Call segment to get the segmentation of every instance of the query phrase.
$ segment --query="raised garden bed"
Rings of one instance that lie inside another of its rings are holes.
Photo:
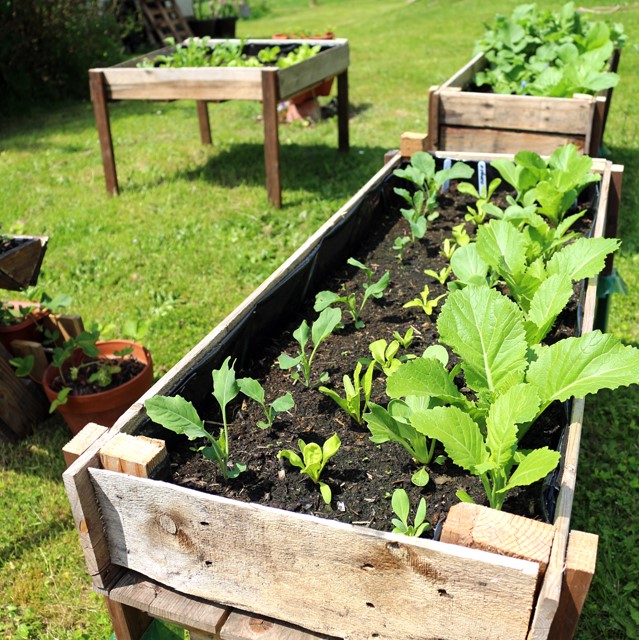
[[[10,290],[18,291],[36,283],[48,241],[48,237],[9,235],[1,234],[0,239],[0,288]]]
[[[147,580],[188,595],[284,620],[316,632],[338,637],[404,640],[420,637],[472,640],[495,638],[547,638],[562,592],[563,565],[573,566],[566,554],[584,403],[578,400],[573,406],[559,481],[560,490],[553,525],[472,505],[458,505],[450,512],[439,539],[417,539],[204,493],[158,480],[137,478],[101,469],[99,452],[119,434],[137,434],[149,426],[142,404],[135,404],[114,426],[112,432],[99,437],[65,473],[65,483],[95,589],[109,596],[124,569],[141,573]],[[146,396],[183,394],[202,409],[211,395],[210,372],[230,356],[238,358],[238,369],[242,370],[304,300],[316,292],[328,274],[363,245],[371,230],[383,225],[389,195],[398,181],[391,175],[402,160],[399,154],[237,309],[153,387]],[[617,207],[619,191],[611,162],[596,161],[596,168],[602,174],[594,230],[595,235],[605,235],[607,209]],[[582,333],[592,329],[596,300],[596,280],[588,282],[583,310]],[[592,536],[589,540],[588,561],[592,561]],[[572,630],[555,637],[569,638]]]
[[[580,94],[567,98],[496,94],[472,88],[472,80],[476,73],[487,66],[484,54],[480,53],[442,85],[430,88],[429,96],[428,149],[434,151],[448,150],[493,153],[513,153],[525,149],[548,155],[558,147],[568,143],[574,144],[587,155],[597,156],[601,147],[613,89],[608,89],[595,96]],[[610,71],[617,71],[621,52],[617,48],[610,62]]]
[[[278,127],[278,103],[315,86],[330,77],[338,76],[338,143],[340,152],[349,149],[348,128],[348,78],[349,52],[348,41],[344,39],[313,41],[292,40],[283,45],[281,40],[248,40],[243,44],[247,55],[256,55],[258,51],[267,47],[277,46],[294,48],[305,42],[322,47],[316,56],[285,69],[269,66],[258,68],[214,67],[164,68],[137,68],[138,63],[170,53],[173,47],[166,47],[145,56],[108,68],[90,69],[89,75],[97,127],[100,140],[107,191],[112,195],[119,193],[119,189],[109,119],[108,102],[116,100],[155,100],[196,99],[202,143],[211,143],[211,134],[207,106],[208,101],[243,100],[262,101],[265,144],[265,164],[268,201],[281,208],[281,192]],[[211,40],[212,45],[223,41]]]

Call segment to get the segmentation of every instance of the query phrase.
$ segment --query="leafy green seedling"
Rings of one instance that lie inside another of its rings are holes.
[[[390,281],[390,274],[388,271],[375,283],[372,278],[373,274],[371,269],[351,258],[348,263],[359,268],[365,272],[367,276],[367,283],[363,285],[363,294],[361,303],[358,303],[356,292],[345,295],[341,295],[330,291],[322,291],[317,294],[314,307],[315,311],[319,312],[335,304],[344,304],[353,321],[356,328],[360,328],[364,327],[364,323],[361,319],[362,312],[367,302],[370,298],[381,299]]]
[[[401,344],[409,344],[412,339],[412,328],[409,329],[404,337],[398,334],[396,335],[394,340],[389,343],[384,339],[380,339],[370,344],[369,349],[372,356],[372,360],[364,359],[360,360],[363,364],[367,364],[371,363],[379,369],[384,375],[388,376],[400,366],[404,361],[413,357],[411,354],[396,357]]]
[[[450,261],[457,248],[457,242],[453,239],[445,238],[443,242],[439,253],[445,258]]]
[[[307,444],[301,439],[298,440],[298,446],[302,457],[292,450],[283,450],[278,453],[278,458],[286,458],[294,466],[300,468],[300,473],[308,476],[314,483],[319,485],[320,492],[325,503],[330,504],[332,497],[332,493],[330,487],[325,483],[319,479],[324,468],[329,459],[335,455],[341,446],[341,441],[336,433],[327,439],[321,448],[318,444],[312,442]]]
[[[429,275],[442,285],[444,285],[450,274],[452,270],[452,266],[450,264],[447,266],[442,268],[439,273],[433,270],[427,269],[423,270],[425,275]]]
[[[229,479],[235,478],[242,472],[246,470],[246,464],[237,462],[229,467],[229,447],[228,428],[226,416],[226,406],[239,392],[234,373],[233,366],[229,367],[230,356],[224,362],[220,370],[213,371],[214,388],[213,395],[221,406],[223,421],[223,427],[218,438],[214,438],[205,428],[202,421],[192,403],[180,396],[171,397],[165,396],[155,396],[146,400],[145,405],[149,417],[158,424],[180,435],[186,435],[189,440],[196,440],[200,438],[206,438],[209,442],[209,446],[204,446],[199,449],[206,458],[217,463],[224,478]]]
[[[392,248],[397,254],[397,258],[398,262],[403,262],[403,254],[406,247],[412,240],[407,236],[400,236],[395,239]]]
[[[434,299],[429,299],[429,289],[428,285],[424,285],[424,288],[419,297],[412,300],[404,304],[403,308],[419,307],[428,316],[432,315],[439,302],[446,294],[442,294]]]
[[[462,247],[468,245],[471,241],[470,237],[465,228],[465,223],[460,223],[462,224],[457,225],[452,228],[452,232],[453,236],[455,242],[458,247]]]
[[[259,404],[265,412],[265,421],[261,420],[257,422],[257,426],[262,429],[267,429],[272,426],[275,418],[278,414],[292,409],[295,405],[292,395],[288,392],[267,405],[265,401],[265,392],[261,384],[253,378],[248,377],[236,380],[240,390],[245,395]]]
[[[360,425],[362,422],[362,415],[361,392],[364,394],[364,406],[367,406],[370,400],[372,388],[372,380],[374,368],[374,362],[370,363],[365,373],[362,376],[362,363],[358,362],[355,369],[352,382],[348,375],[343,375],[343,382],[345,397],[343,398],[334,391],[322,386],[318,390],[330,398],[353,419]]]
[[[311,368],[314,357],[320,344],[329,337],[341,321],[341,310],[330,307],[321,312],[310,329],[305,319],[293,334],[300,347],[300,352],[295,358],[283,353],[278,358],[278,363],[281,369],[286,370],[296,367],[296,370],[290,375],[293,379],[299,381],[307,387],[310,387]],[[310,337],[313,347],[311,353],[307,356],[306,347]],[[328,381],[328,374],[324,373],[320,375],[320,382]]]
[[[392,509],[397,518],[391,519],[394,526],[393,533],[399,533],[410,536],[419,537],[430,527],[429,523],[425,521],[426,515],[426,504],[423,496],[419,503],[413,524],[409,525],[410,505],[410,501],[406,492],[404,489],[396,489],[393,493],[391,501]]]
[[[413,327],[409,327],[403,337],[398,331],[393,331],[393,337],[399,344],[403,349],[409,349],[413,341],[414,331]]]
[[[502,212],[498,207],[490,202],[490,200],[503,180],[496,178],[489,183],[486,193],[480,194],[472,183],[466,182],[460,182],[457,186],[458,191],[476,198],[475,207],[467,206],[468,213],[465,216],[465,220],[477,225],[483,224],[487,214],[499,216]]]

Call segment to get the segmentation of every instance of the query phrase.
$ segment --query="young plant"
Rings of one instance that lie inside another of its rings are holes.
[[[366,407],[370,401],[372,386],[372,380],[374,369],[374,362],[370,363],[365,373],[362,376],[362,363],[358,362],[354,371],[352,382],[348,375],[343,375],[343,382],[345,397],[343,398],[334,391],[323,386],[319,387],[319,391],[328,396],[358,424],[362,424],[362,414],[361,391],[364,395],[364,406]]]
[[[226,411],[227,404],[238,395],[239,389],[236,379],[233,365],[229,366],[230,357],[227,357],[220,369],[212,371],[213,383],[213,395],[221,409],[223,425],[218,438],[214,438],[204,427],[204,423],[191,403],[180,396],[171,397],[165,396],[155,396],[146,400],[145,405],[149,417],[158,424],[180,435],[186,435],[189,440],[196,440],[200,438],[207,438],[209,445],[198,448],[207,459],[217,463],[224,478],[229,479],[235,478],[247,468],[246,464],[235,462],[231,467],[230,460],[228,426]]]
[[[441,256],[450,261],[457,248],[457,242],[453,239],[445,238],[442,244],[442,246],[439,252]]]
[[[291,378],[300,382],[307,387],[311,387],[311,371],[312,363],[318,348],[322,342],[326,340],[341,322],[341,310],[329,307],[321,312],[310,329],[305,319],[293,334],[300,347],[298,356],[292,357],[284,353],[278,357],[278,363],[281,369],[286,370],[296,367],[295,371],[291,374]],[[306,352],[306,347],[310,337],[313,347],[309,356]],[[328,373],[322,373],[319,378],[320,382],[326,382],[328,378]]]
[[[373,271],[361,263],[351,257],[347,263],[355,266],[365,272],[367,277],[367,281],[363,286],[363,292],[361,303],[358,301],[356,292],[345,295],[341,295],[330,291],[322,291],[317,294],[314,309],[315,311],[319,312],[335,304],[344,304],[353,321],[355,327],[359,329],[364,327],[364,323],[361,319],[361,315],[368,300],[372,298],[377,299],[381,299],[390,281],[390,273],[387,271],[377,282],[373,282]]]
[[[412,300],[404,304],[403,308],[419,307],[427,316],[431,316],[440,301],[446,294],[442,294],[434,299],[429,299],[429,289],[428,285],[424,285],[424,288],[419,297]]]
[[[410,505],[410,501],[405,489],[396,489],[393,493],[391,504],[393,511],[397,518],[392,519],[392,523],[394,527],[393,533],[399,533],[410,536],[419,537],[430,527],[429,523],[425,521],[426,515],[426,504],[423,496],[419,503],[415,516],[413,524],[409,525]]]
[[[329,485],[319,479],[324,468],[329,459],[335,455],[341,446],[341,441],[336,433],[325,441],[322,447],[317,444],[312,442],[307,444],[301,439],[298,440],[298,446],[302,457],[292,450],[283,450],[278,453],[278,458],[286,458],[294,466],[300,469],[300,473],[308,476],[314,483],[318,485],[323,499],[326,504],[330,504],[332,497],[332,492]]]
[[[442,268],[439,273],[433,270],[427,269],[424,270],[424,274],[429,276],[433,278],[442,285],[444,285],[450,274],[452,270],[452,266],[450,264],[447,266]]]
[[[550,346],[529,346],[523,314],[517,304],[492,288],[470,285],[450,294],[440,313],[437,325],[442,343],[448,345],[459,358],[466,385],[477,399],[472,401],[460,391],[443,363],[435,358],[420,358],[404,364],[388,379],[387,394],[392,398],[415,396],[427,399],[431,404],[427,409],[412,411],[411,426],[424,436],[441,440],[447,453],[455,463],[481,478],[491,506],[500,509],[508,491],[515,487],[530,484],[544,477],[557,463],[559,456],[546,448],[525,452],[517,450],[518,443],[541,413],[553,402],[583,397],[604,388],[612,389],[639,381],[639,349],[622,345],[616,337],[595,331],[576,338],[562,339]]]
[[[403,349],[409,349],[413,341],[414,331],[413,327],[409,327],[403,337],[398,331],[393,331],[393,337],[399,344]]]
[[[457,247],[463,247],[469,244],[471,240],[470,237],[465,228],[465,223],[460,223],[462,224],[457,225],[452,228],[452,232],[454,241]]]
[[[292,395],[288,392],[267,405],[265,399],[265,391],[261,384],[252,377],[238,379],[237,383],[240,391],[245,395],[259,404],[263,409],[265,416],[265,421],[257,421],[257,426],[262,429],[267,429],[272,426],[275,418],[278,414],[292,409],[295,405]]]
[[[503,180],[496,178],[491,181],[486,190],[482,189],[482,193],[479,192],[471,182],[459,182],[456,189],[461,193],[469,195],[476,199],[474,207],[467,206],[468,213],[465,216],[465,220],[471,222],[477,226],[483,223],[487,214],[498,215],[502,212],[498,207],[490,202],[490,201],[496,190],[500,185]]]
[[[392,248],[397,254],[397,259],[400,264],[403,260],[403,254],[406,247],[411,242],[411,238],[407,236],[402,236],[395,238]]]

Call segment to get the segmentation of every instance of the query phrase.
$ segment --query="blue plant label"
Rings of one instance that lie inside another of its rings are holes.
[[[443,168],[445,170],[450,169],[452,165],[452,159],[450,158],[446,158],[444,159]],[[446,180],[443,185],[442,190],[443,193],[447,193],[449,189],[450,185],[450,180]]]
[[[478,192],[480,195],[480,197],[486,197],[487,193],[486,165],[485,161],[479,161],[477,166],[478,184]]]

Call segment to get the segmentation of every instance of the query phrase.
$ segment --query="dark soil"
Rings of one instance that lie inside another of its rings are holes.
[[[313,295],[274,339],[266,337],[250,368],[237,372],[238,377],[251,376],[261,381],[269,402],[290,390],[297,404],[291,412],[279,416],[272,428],[264,431],[256,427],[256,421],[264,419],[259,406],[251,400],[238,400],[231,406],[230,445],[232,461],[247,463],[249,469],[234,480],[224,482],[213,463],[193,451],[192,444],[163,430],[160,435],[168,440],[170,452],[170,481],[191,488],[241,500],[334,519],[382,530],[392,530],[390,497],[394,489],[404,487],[414,508],[422,495],[427,501],[427,515],[433,536],[451,506],[459,501],[454,492],[462,488],[481,504],[486,502],[480,479],[470,476],[447,459],[429,465],[430,482],[422,489],[411,484],[411,477],[420,467],[398,443],[372,444],[365,424],[357,425],[328,397],[291,380],[290,371],[282,371],[276,363],[279,353],[297,354],[292,334],[303,319],[314,320]],[[412,326],[416,335],[408,352],[419,355],[439,338],[436,327],[439,308],[428,318],[419,308],[402,309],[404,303],[418,296],[427,282],[432,299],[448,290],[423,272],[425,268],[438,272],[449,263],[439,253],[443,238],[452,237],[452,227],[462,222],[469,198],[454,192],[442,199],[439,218],[429,224],[427,238],[407,247],[401,264],[391,246],[397,237],[409,234],[407,222],[395,210],[387,215],[353,256],[376,271],[376,280],[387,270],[391,273],[391,283],[382,300],[369,302],[363,313],[365,327],[357,331],[348,319],[343,330],[332,335],[318,350],[312,373],[313,383],[324,370],[330,374],[329,386],[343,395],[342,375],[352,375],[357,359],[370,357],[368,345],[381,337],[391,342],[394,330],[403,335]],[[283,448],[297,449],[298,438],[321,444],[336,431],[342,442],[341,448],[325,469],[321,478],[331,486],[334,498],[330,506],[325,505],[316,486],[287,462],[276,457]],[[565,419],[562,405],[550,408],[522,443],[522,447],[556,446]],[[540,483],[509,494],[504,510],[536,518],[543,518],[540,496],[542,488]],[[345,264],[322,288],[334,291],[360,291],[365,278],[362,272]],[[576,301],[560,318],[552,339],[573,334]],[[385,379],[376,375],[372,401],[386,406]],[[201,417],[219,423],[219,412]],[[434,457],[445,453],[439,444]],[[472,236],[474,227],[467,223],[465,228]]]

